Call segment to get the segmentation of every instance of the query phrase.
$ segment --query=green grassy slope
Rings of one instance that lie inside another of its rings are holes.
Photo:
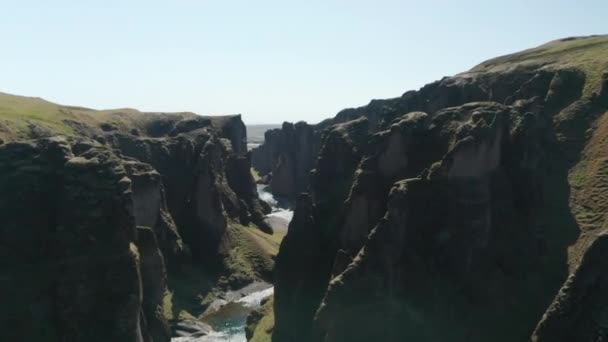
[[[271,281],[274,260],[285,233],[266,234],[253,225],[243,226],[236,222],[230,220],[224,237],[222,254],[226,272],[222,274],[207,274],[192,265],[182,265],[179,271],[169,273],[169,290],[165,295],[163,309],[164,315],[168,320],[172,320],[196,317],[202,314],[206,307],[224,291],[237,289],[253,281],[260,280]]]
[[[566,38],[547,43],[538,47],[507,55],[488,60],[476,66],[464,74],[468,74],[492,72],[503,72],[511,69],[522,68],[542,68],[550,70],[554,69],[573,68],[580,69],[586,73],[587,79],[584,94],[589,95],[598,90],[602,73],[608,70],[608,35]]]
[[[270,342],[272,339],[272,334],[274,327],[274,312],[273,308],[274,302],[274,297],[270,297],[267,301],[263,303],[262,307],[256,310],[261,317],[259,321],[249,325],[247,328],[252,334],[252,336],[249,342]]]
[[[127,108],[106,110],[98,110],[81,107],[59,105],[40,98],[14,95],[0,92],[0,139],[7,141],[12,141],[31,138],[37,131],[45,134],[80,135],[79,130],[98,129],[102,123],[107,123],[119,130],[128,131],[133,128],[141,129],[144,125],[160,113],[146,113]],[[183,117],[194,116],[194,113],[171,113]]]

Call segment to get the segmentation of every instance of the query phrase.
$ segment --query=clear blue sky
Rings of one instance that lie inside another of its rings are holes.
[[[192,111],[202,114],[243,113],[246,123],[277,123],[302,119],[313,123],[332,116],[342,108],[363,105],[373,98],[395,97],[439,78],[466,70],[485,59],[535,46],[547,41],[568,36],[608,33],[608,0],[526,0],[496,1],[446,0],[392,1],[388,0],[310,1],[205,1],[153,0],[93,1],[11,1],[1,0],[0,40],[0,91],[44,98],[59,103],[99,108],[131,107],[149,111]]]

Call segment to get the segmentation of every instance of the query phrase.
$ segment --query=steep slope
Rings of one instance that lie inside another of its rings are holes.
[[[605,295],[595,287],[575,292],[575,296],[596,296],[584,301],[572,299],[570,287],[585,289],[587,279],[596,279],[597,266],[576,267],[582,258],[593,264],[597,257],[582,257],[604,224],[603,181],[604,120],[608,107],[608,35],[559,40],[530,50],[485,62],[465,73],[443,79],[394,99],[372,101],[368,106],[345,110],[314,127],[322,133],[318,157],[309,181],[311,195],[300,196],[290,228],[277,258],[273,341],[366,341],[371,339],[433,341],[527,341],[570,271],[593,273],[572,277],[555,299],[554,308],[566,301],[572,310],[548,310],[535,335],[538,341],[555,341],[558,333],[542,331],[567,323],[572,331],[594,330],[583,341],[606,335],[601,320],[590,322],[585,303]],[[369,135],[352,134],[342,128],[346,122],[365,116],[369,124]],[[330,138],[346,132],[345,147]],[[347,157],[364,146],[363,151],[353,154],[354,161],[346,163]],[[322,170],[345,170],[333,174]]]

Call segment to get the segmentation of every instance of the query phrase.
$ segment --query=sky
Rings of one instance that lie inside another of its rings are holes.
[[[302,120],[314,123],[333,116],[341,109],[366,105],[371,99],[395,97],[432,81],[467,70],[486,59],[536,46],[551,40],[572,36],[608,33],[608,0],[513,0],[509,1],[437,0],[380,0],[236,1],[124,0],[120,1],[0,0],[2,11],[0,23],[0,92],[39,97],[58,103],[102,109],[130,107],[145,111],[192,111],[202,115],[241,114],[247,124],[277,123]]]

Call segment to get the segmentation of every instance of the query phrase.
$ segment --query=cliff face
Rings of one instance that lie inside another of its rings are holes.
[[[569,276],[535,329],[532,341],[596,341],[604,339],[607,333],[606,324],[607,307],[606,294],[608,286],[605,274],[606,261],[605,257],[608,252],[606,242],[607,235],[603,233],[589,246],[576,270]]]
[[[245,127],[239,116],[210,118],[151,114],[129,128],[103,123],[98,127],[80,131],[80,136],[43,138],[21,142],[8,142],[0,146],[0,191],[11,196],[2,196],[0,205],[2,270],[0,288],[5,309],[0,310],[1,340],[169,341],[170,333],[167,318],[167,293],[182,301],[192,301],[200,305],[200,297],[213,279],[225,276],[225,287],[240,286],[256,279],[256,273],[266,272],[268,267],[234,278],[232,260],[247,264],[249,255],[238,255],[233,242],[246,249],[246,242],[232,240],[250,222],[271,233],[263,218],[266,209],[257,196],[256,187],[250,172],[250,157],[246,152]],[[192,269],[188,276],[206,281],[188,279],[189,285],[201,292],[184,295],[168,281],[168,274],[181,275],[184,268]],[[182,309],[175,303],[173,310]]]
[[[468,72],[429,85],[396,99],[372,101],[367,107],[346,110],[316,126],[324,131],[315,167],[310,176],[310,195],[302,195],[297,203],[294,218],[277,258],[273,341],[366,341],[380,338],[387,341],[527,341],[560,286],[581,259],[596,266],[580,266],[562,290],[536,330],[537,341],[553,341],[564,328],[572,332],[595,331],[588,336],[605,336],[600,311],[592,314],[585,306],[587,294],[601,302],[601,278],[593,272],[602,265],[591,256],[582,257],[589,242],[594,240],[605,211],[598,205],[591,206],[587,196],[606,185],[589,176],[603,170],[588,156],[599,156],[602,127],[608,104],[605,98],[607,74],[589,72],[608,63],[598,56],[592,67],[586,64],[574,65],[578,54],[596,54],[597,38],[552,43],[522,57],[518,54],[484,63]],[[360,124],[362,115],[367,118],[367,130],[338,128]],[[533,60],[547,51],[552,52],[542,64]],[[575,177],[586,177],[572,188]],[[556,50],[563,54],[556,60]]]
[[[318,147],[319,133],[314,131],[314,127],[304,122],[299,122],[295,124],[285,122],[281,129],[268,130],[265,134],[265,140],[263,144],[252,150],[252,166],[263,176],[271,174],[270,186],[273,194],[287,198],[292,199],[299,193],[307,190],[309,173],[312,168],[314,159],[317,153]]]
[[[0,198],[2,229],[2,302],[6,305],[1,318],[3,328],[1,334],[5,340],[93,340],[163,341],[169,339],[167,322],[156,313],[156,304],[160,304],[165,288],[165,271],[161,260],[152,256],[161,254],[156,240],[150,232],[135,228],[137,220],[150,220],[162,215],[160,206],[144,214],[140,212],[135,220],[134,207],[141,207],[139,188],[134,186],[125,165],[147,167],[123,160],[98,144],[80,142],[70,145],[65,139],[53,138],[24,143],[7,144],[0,147],[0,184],[3,194],[15,194]],[[168,226],[156,226],[168,244],[180,245],[179,236]],[[153,175],[138,174],[138,182],[155,183]],[[154,196],[161,198],[160,190]]]
[[[608,66],[604,60],[606,36],[594,36],[577,39],[569,39],[549,43],[538,48],[489,60],[468,71],[452,77],[447,77],[429,84],[416,91],[408,91],[398,98],[372,100],[368,105],[356,108],[348,108],[341,111],[334,117],[310,126],[316,141],[320,141],[324,129],[333,125],[364,117],[369,120],[371,132],[377,132],[388,129],[394,120],[407,113],[418,111],[433,114],[442,109],[478,101],[491,101],[506,104],[511,104],[520,99],[530,99],[537,95],[545,99],[544,107],[554,112],[584,95],[588,97],[599,91],[601,74]],[[267,132],[265,143],[255,150],[253,165],[262,175],[271,172],[279,165],[284,164],[278,137],[284,135],[283,130],[272,130]],[[294,199],[300,191],[307,191],[308,178],[299,191],[288,193]],[[313,145],[313,169],[316,152],[321,146]],[[308,172],[310,168],[303,168],[302,172]]]
[[[239,221],[246,225],[250,220],[269,233],[269,228],[263,220],[264,210],[262,202],[258,199],[254,181],[250,173],[250,158],[246,154],[245,128],[239,116],[208,119],[202,116],[194,120],[179,121],[170,125],[165,123],[163,129],[154,129],[154,137],[111,132],[105,134],[101,137],[104,142],[124,155],[149,164],[162,175],[162,180],[166,189],[167,207],[194,258],[200,262],[217,264],[218,249],[226,231],[227,221],[231,219]]]

